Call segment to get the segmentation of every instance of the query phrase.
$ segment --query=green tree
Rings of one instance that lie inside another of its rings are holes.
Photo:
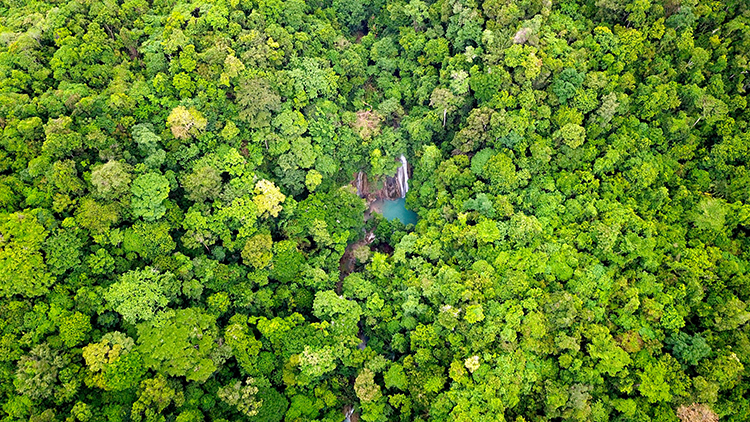
[[[82,147],[83,143],[82,137],[80,133],[76,131],[71,117],[63,116],[58,118],[49,120],[44,129],[45,135],[45,140],[41,150],[53,157],[62,157],[68,155],[69,153]]]
[[[235,357],[243,370],[247,373],[253,373],[256,369],[257,357],[262,346],[261,342],[256,339],[252,330],[248,324],[247,317],[241,314],[236,314],[231,319],[224,332],[224,338],[227,344],[232,350]]]
[[[640,375],[641,383],[639,387],[641,394],[647,398],[650,403],[655,403],[661,401],[666,401],[671,399],[670,386],[668,382],[667,369],[663,362],[648,363],[644,370]]]
[[[281,105],[281,97],[276,93],[267,80],[260,78],[242,78],[235,90],[237,97],[237,103],[241,108],[239,114],[239,118],[246,122],[252,127],[256,128],[268,126],[271,119],[272,113],[279,110]]]
[[[487,177],[490,180],[492,188],[497,190],[502,193],[510,192],[518,184],[518,176],[516,171],[516,167],[510,157],[501,152],[502,153],[498,153],[488,160],[484,167],[483,172]]]
[[[32,297],[45,294],[55,280],[48,269],[41,251],[48,232],[39,222],[32,211],[26,211],[0,216],[0,248],[0,293],[6,297],[17,295]]]
[[[266,387],[260,386],[257,394],[255,395],[257,399],[263,403],[254,418],[257,422],[279,422],[283,419],[289,405],[289,401],[280,393],[272,387]]]
[[[166,207],[164,203],[168,196],[170,191],[170,185],[168,179],[160,174],[151,172],[137,177],[133,182],[131,188],[132,197],[131,202],[131,207],[133,214],[137,217],[141,217],[148,221],[154,221],[162,217],[166,212]]]
[[[105,298],[112,308],[120,314],[126,322],[133,324],[143,320],[147,321],[153,319],[159,311],[166,307],[169,302],[169,296],[173,291],[175,283],[174,276],[170,273],[162,274],[149,266],[142,270],[129,271],[121,276],[117,282],[111,285],[104,295]]]
[[[304,257],[298,249],[296,242],[291,239],[273,243],[273,270],[271,274],[274,278],[282,282],[289,282],[295,279],[299,273],[301,267],[304,262]]]
[[[184,177],[182,183],[182,187],[186,190],[188,199],[198,202],[202,202],[215,196],[220,190],[222,179],[218,170],[210,166],[203,166],[192,170],[194,171]]]
[[[332,327],[332,331],[345,338],[350,336],[354,336],[358,331],[357,325],[363,312],[357,302],[345,299],[334,292],[329,290],[316,293],[313,308],[313,313],[318,319],[333,321]]]
[[[26,355],[19,359],[15,375],[15,379],[13,383],[17,392],[22,395],[35,400],[50,398],[61,388],[59,377],[61,371],[69,365],[69,361],[68,357],[51,348],[47,343],[43,343],[36,346]]]
[[[312,169],[307,172],[305,179],[305,184],[309,192],[314,192],[316,188],[320,185],[323,180],[323,176],[315,169]]]
[[[711,352],[711,348],[700,334],[696,334],[692,336],[684,332],[680,332],[667,338],[665,342],[672,347],[672,352],[673,356],[682,362],[694,366],[698,365],[702,359],[709,356]]]
[[[151,223],[139,221],[134,224],[124,232],[122,247],[127,252],[133,252],[137,253],[144,259],[149,260],[153,260],[160,256],[166,256],[175,249],[176,245],[169,232],[170,228],[169,224],[165,222],[159,222]]]
[[[81,250],[84,245],[75,232],[65,230],[61,230],[56,234],[51,236],[45,241],[44,248],[46,259],[50,272],[58,276],[65,274],[68,270],[73,269],[81,263],[80,254],[81,256]]]
[[[174,311],[162,317],[160,321],[142,323],[138,325],[138,344],[137,349],[143,357],[145,365],[159,372],[172,376],[184,376],[188,381],[205,382],[218,368],[225,358],[218,345],[218,331],[215,317],[193,308]]]
[[[157,420],[159,414],[165,410],[170,404],[183,400],[182,394],[177,391],[168,381],[163,375],[159,374],[155,378],[147,379],[141,382],[139,390],[139,397],[132,405],[130,415],[131,420],[138,422]]]
[[[377,401],[382,395],[380,388],[375,382],[374,378],[375,374],[371,370],[364,368],[359,374],[355,380],[354,386],[355,392],[362,403]]]
[[[334,0],[332,5],[337,15],[341,19],[342,23],[348,27],[352,32],[361,29],[363,21],[365,21],[367,17],[366,15],[367,9],[370,5],[370,1],[361,2],[346,0]]]
[[[336,369],[336,359],[333,348],[329,346],[325,346],[318,348],[314,348],[306,345],[303,351],[299,356],[300,370],[299,382],[306,384],[316,380],[324,375],[333,371]]]
[[[697,228],[703,230],[709,230],[715,232],[719,232],[723,231],[727,211],[725,203],[721,199],[713,198],[703,198],[698,204],[694,214],[694,223]]]
[[[573,149],[580,147],[584,142],[586,133],[585,128],[579,125],[572,123],[568,123],[561,127],[559,131],[555,132],[554,137],[562,140],[564,144]]]
[[[131,176],[127,165],[118,161],[109,161],[105,163],[94,168],[91,173],[91,182],[95,187],[97,195],[105,199],[113,199],[120,198],[128,192],[131,180]]]
[[[89,378],[86,382],[108,391],[123,391],[137,387],[147,370],[138,351],[133,350],[135,343],[132,339],[121,333],[115,331],[104,335],[99,343],[92,343],[83,348],[83,356],[87,365]]]
[[[59,327],[60,336],[63,342],[67,347],[71,348],[78,345],[86,340],[92,328],[90,321],[90,317],[79,312],[64,312],[58,319],[57,323]]]
[[[94,234],[102,234],[108,231],[112,225],[116,224],[120,220],[119,208],[117,204],[111,203],[101,203],[91,198],[83,198],[80,202],[76,212],[75,219],[79,226],[90,231]]]
[[[83,189],[83,183],[78,177],[78,173],[75,162],[72,160],[66,160],[62,161],[56,161],[52,166],[50,177],[51,180],[58,192],[66,194],[80,194]]]

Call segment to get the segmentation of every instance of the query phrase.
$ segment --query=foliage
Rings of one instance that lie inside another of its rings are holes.
[[[2,250],[0,252],[0,290],[3,296],[12,296],[18,294],[31,297],[41,295],[47,292],[47,288],[55,281],[54,277],[49,273],[41,249],[43,243],[48,233],[31,212],[20,212],[4,215],[0,223],[0,230]]]
[[[138,350],[143,356],[145,365],[154,369],[158,372],[167,374],[171,376],[185,376],[187,380],[201,382],[206,381],[217,369],[220,357],[216,342],[217,330],[214,317],[192,308],[176,311],[153,322],[142,323],[138,325]]]
[[[119,280],[111,285],[104,296],[112,308],[120,314],[126,322],[133,324],[142,320],[148,321],[155,317],[157,312],[169,303],[168,295],[174,276],[170,273],[161,274],[154,268],[147,267],[142,270],[129,271],[121,276]]]
[[[649,0],[483,0],[73,1],[6,1],[0,12],[0,421],[340,421],[346,418],[365,421],[741,421],[749,414],[750,302],[750,189],[747,93],[750,83],[750,5],[747,1]],[[402,154],[408,161],[406,207],[418,215],[418,223],[406,226],[378,215],[376,199],[393,197]]]
[[[202,115],[199,111],[194,108],[189,109],[182,106],[178,106],[171,112],[167,119],[167,126],[170,127],[172,133],[175,138],[182,139],[188,139],[191,135],[195,136],[201,133],[205,128],[207,124],[207,120]]]
[[[170,191],[169,181],[163,175],[151,172],[140,176],[134,180],[131,188],[132,198],[132,210],[135,216],[142,217],[147,221],[153,221],[162,217],[166,212],[166,207],[164,203],[168,196]]]
[[[258,414],[258,408],[263,405],[263,401],[256,399],[256,395],[258,388],[254,386],[254,380],[251,378],[246,378],[244,387],[242,381],[238,381],[231,385],[224,386],[217,391],[217,396],[230,405],[236,407],[238,411],[246,416],[251,417]]]

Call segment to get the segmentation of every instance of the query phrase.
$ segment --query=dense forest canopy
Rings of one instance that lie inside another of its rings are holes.
[[[750,86],[750,3],[744,0],[79,0],[1,0],[0,17],[0,420],[4,422],[256,422],[425,421],[657,421],[661,422],[746,421],[750,412],[750,187],[747,91]],[[409,159],[412,177],[405,203],[420,216],[416,226],[364,215],[369,203],[350,184],[360,170],[374,190],[399,169],[401,154]]]

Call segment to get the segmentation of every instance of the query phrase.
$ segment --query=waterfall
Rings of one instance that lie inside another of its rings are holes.
[[[404,198],[409,189],[408,184],[408,178],[409,180],[408,171],[408,164],[406,159],[404,155],[400,155],[400,160],[402,164],[398,169],[397,176],[397,180],[402,199]]]
[[[354,412],[354,409],[355,408],[351,407],[347,410],[345,407],[345,418],[344,422],[351,422],[351,416],[352,416]]]

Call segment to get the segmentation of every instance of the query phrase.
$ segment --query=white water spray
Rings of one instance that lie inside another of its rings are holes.
[[[401,154],[400,159],[402,165],[398,168],[397,175],[397,180],[402,198],[404,198],[409,189],[408,184],[409,177],[408,172],[408,164],[406,158]]]

